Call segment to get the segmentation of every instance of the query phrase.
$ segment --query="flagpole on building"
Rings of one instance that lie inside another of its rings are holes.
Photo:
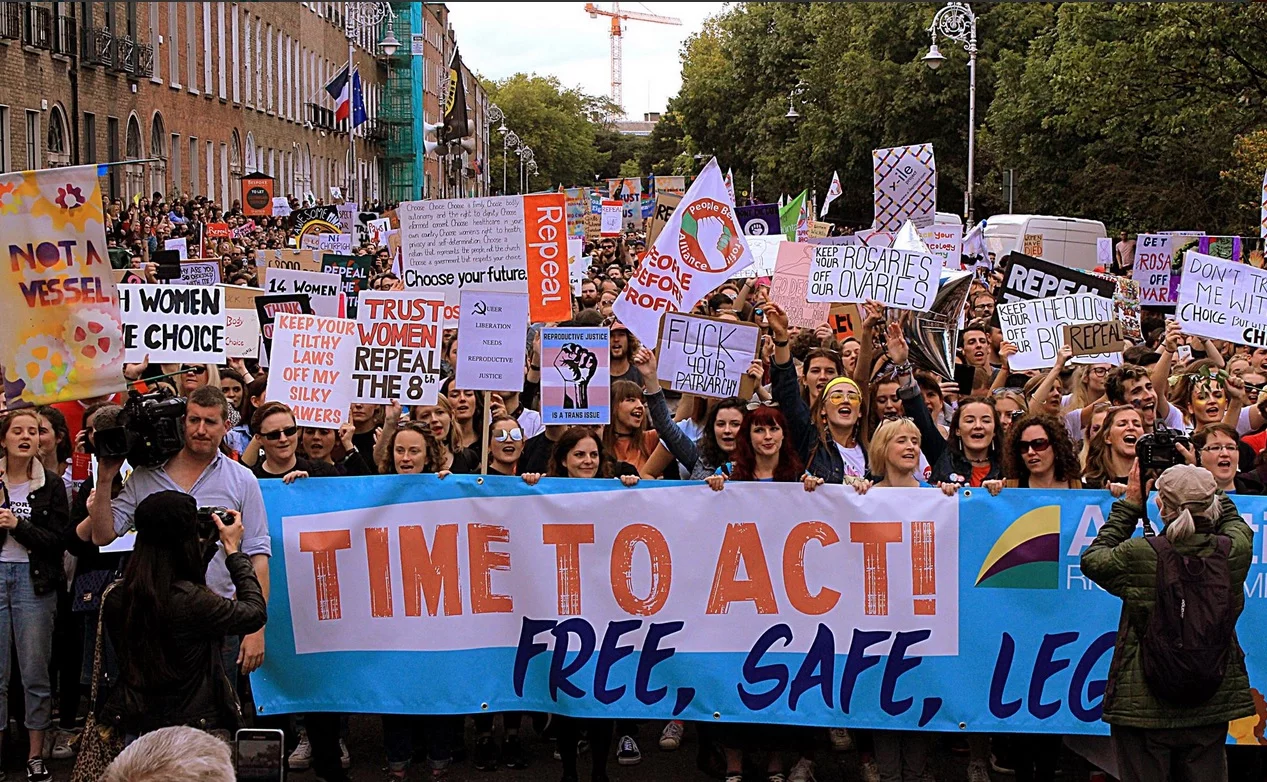
[[[361,200],[357,191],[359,184],[359,178],[357,174],[357,160],[356,155],[354,114],[355,106],[354,83],[354,43],[351,28],[349,25],[348,35],[348,80],[347,85],[349,97],[348,115],[349,149],[349,186],[348,191],[352,200],[358,204],[358,209]],[[352,16],[348,15],[348,20],[350,26]],[[345,201],[349,199],[345,195]]]

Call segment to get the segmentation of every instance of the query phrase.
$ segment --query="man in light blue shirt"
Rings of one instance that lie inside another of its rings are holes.
[[[184,422],[185,441],[183,449],[160,467],[134,469],[118,497],[112,499],[109,492],[97,492],[89,508],[93,543],[100,546],[107,545],[132,528],[135,508],[147,495],[167,489],[183,492],[194,497],[199,507],[220,506],[239,511],[244,529],[241,551],[250,557],[266,599],[269,592],[268,562],[271,550],[265,510],[259,485],[249,469],[225,456],[218,448],[228,428],[228,403],[220,389],[214,386],[203,386],[189,394]],[[263,629],[241,639],[225,638],[225,668],[231,682],[236,683],[237,666],[248,674],[258,668],[264,657]],[[206,572],[207,586],[222,597],[233,598],[235,593],[226,565],[224,551],[218,549]],[[122,460],[98,457],[98,485],[109,486],[121,468]]]

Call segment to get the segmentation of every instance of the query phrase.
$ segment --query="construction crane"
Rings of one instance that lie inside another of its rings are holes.
[[[591,18],[606,16],[611,18],[610,36],[611,99],[623,114],[622,85],[623,64],[622,57],[622,39],[623,35],[622,20],[636,20],[671,25],[682,25],[681,19],[643,12],[622,11],[619,2],[613,2],[611,10],[602,9],[591,3],[585,3],[585,9]]]

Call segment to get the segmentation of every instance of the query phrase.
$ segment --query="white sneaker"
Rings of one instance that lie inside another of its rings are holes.
[[[980,760],[976,760],[969,763],[967,771],[968,782],[991,782],[989,771],[989,767],[986,761]]]
[[[311,747],[306,731],[301,731],[299,742],[295,749],[290,755],[288,759],[288,768],[292,770],[306,770],[310,768],[312,752]]]
[[[841,728],[829,729],[829,736],[833,749],[838,752],[847,752],[853,750],[854,743],[847,729]]]
[[[340,756],[341,767],[348,770],[351,766],[351,762],[350,753],[345,741],[340,737],[339,742],[341,755]]]
[[[862,779],[866,782],[881,782],[881,778],[878,769],[878,767],[874,761],[869,761],[860,764],[860,770]]]
[[[814,766],[814,762],[806,758],[800,758],[793,767],[787,778],[787,782],[815,782],[815,778],[813,772]]]
[[[79,730],[67,731],[69,730],[58,730],[56,739],[52,747],[51,754],[52,758],[58,760],[65,760],[75,757],[75,749],[72,743],[80,734]]]
[[[668,751],[673,751],[679,749],[684,730],[684,722],[677,720],[672,720],[666,724],[659,739],[659,746],[661,750]]]

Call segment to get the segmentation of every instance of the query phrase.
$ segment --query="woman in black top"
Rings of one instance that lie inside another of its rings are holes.
[[[299,478],[312,477],[334,477],[338,475],[333,465],[301,458],[296,455],[299,429],[291,409],[283,403],[274,401],[266,403],[255,411],[251,421],[252,442],[263,450],[265,457],[250,468],[257,478],[280,478],[288,484]]]

